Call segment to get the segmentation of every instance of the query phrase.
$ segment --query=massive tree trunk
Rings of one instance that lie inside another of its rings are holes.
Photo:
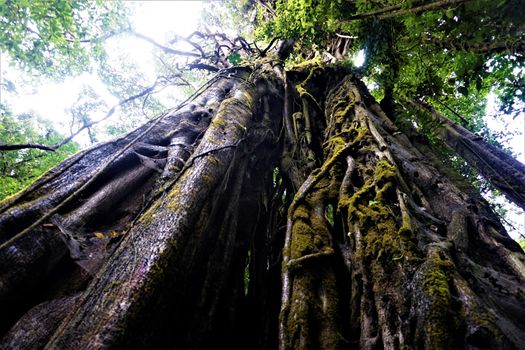
[[[475,190],[451,181],[427,141],[412,131],[401,132],[393,125],[360,82],[342,69],[315,67],[282,75],[282,68],[263,64],[256,68],[234,69],[221,73],[181,107],[168,112],[126,136],[79,153],[39,179],[33,186],[0,204],[0,273],[1,347],[22,349],[147,348],[203,349],[222,346],[264,349],[411,348],[518,348],[525,343],[525,328],[522,321],[525,310],[525,256]]]

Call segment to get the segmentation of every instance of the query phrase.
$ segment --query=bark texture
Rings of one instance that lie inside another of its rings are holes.
[[[449,179],[440,161],[424,138],[409,129],[402,133],[382,111],[361,82],[338,67],[304,66],[283,75],[283,67],[265,62],[252,67],[230,69],[219,74],[183,106],[170,111],[124,137],[81,152],[48,173],[24,191],[0,204],[0,270],[1,348],[44,349],[158,348],[199,349],[227,346],[261,349],[384,349],[419,348],[440,349],[469,348],[514,349],[525,343],[525,272],[523,251],[511,240],[485,202],[474,189]]]
[[[323,163],[309,175],[298,191],[289,209],[282,272],[283,289],[280,325],[280,348],[357,348],[374,349],[423,348],[440,349],[463,348],[518,348],[525,341],[521,319],[525,311],[523,281],[524,276],[523,253],[516,243],[509,239],[495,216],[480,196],[463,184],[455,184],[441,174],[444,170],[428,145],[419,135],[412,140],[398,130],[385,115],[360,82],[347,77],[333,85],[327,84],[325,106],[326,126],[320,139],[324,152]],[[320,80],[310,77],[312,89],[319,89]],[[308,145],[315,149],[315,140]]]
[[[508,199],[525,210],[525,165],[513,158],[513,157],[487,142],[482,138],[459,125],[454,123],[443,116],[430,106],[419,103],[414,103],[417,108],[429,111],[433,119],[441,125],[439,131],[441,135],[441,139],[470,165],[477,170],[484,177],[499,190],[506,195]]]

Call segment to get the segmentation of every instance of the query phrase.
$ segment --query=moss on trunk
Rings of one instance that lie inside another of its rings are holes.
[[[398,131],[360,82],[341,67],[324,67],[315,62],[287,72],[287,82],[281,81],[283,67],[262,63],[254,67],[235,68],[218,75],[193,99],[122,138],[83,151],[43,176],[25,191],[0,203],[0,306],[3,311],[1,330],[5,335],[0,346],[57,349],[96,348],[185,348],[236,347],[264,349],[332,349],[473,348],[512,349],[524,344],[525,281],[524,254],[508,236],[484,200],[473,191],[466,192],[444,173],[442,162],[423,138]],[[48,311],[52,316],[43,328],[28,329]]]

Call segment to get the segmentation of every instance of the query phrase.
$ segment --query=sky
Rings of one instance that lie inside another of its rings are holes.
[[[31,112],[53,121],[60,128],[64,127],[63,123],[69,119],[67,108],[71,106],[78,97],[78,93],[84,84],[90,85],[101,97],[107,106],[107,110],[101,110],[90,116],[93,121],[102,118],[111,107],[118,103],[118,99],[112,95],[96,75],[85,73],[75,78],[67,78],[61,83],[55,83],[45,82],[39,86],[32,84],[19,84],[18,94],[10,94],[4,90],[0,96],[0,101],[8,104],[15,114]],[[161,43],[167,43],[174,35],[187,36],[197,29],[201,17],[202,3],[198,1],[131,1],[127,3],[133,11],[130,18],[134,30],[147,36]],[[132,37],[116,37],[108,40],[105,45],[109,55],[118,54],[123,55],[139,66],[147,81],[153,82],[156,77],[154,66],[154,58],[152,45],[142,40]],[[495,99],[489,100],[487,111],[487,122],[490,128],[499,131],[513,131],[517,134],[511,141],[511,146],[521,162],[525,163],[525,128],[523,116],[504,126],[497,118],[491,118],[496,112]],[[23,82],[29,80],[21,74],[8,66],[6,58],[3,54],[0,58],[0,68],[2,76],[18,82]],[[509,207],[510,212],[509,216],[520,233],[525,231],[525,216],[522,210],[515,207]],[[84,146],[88,145],[88,137],[85,133],[78,136],[75,140]],[[362,64],[365,58],[362,50],[353,62],[358,66]],[[159,97],[166,104],[174,96],[166,93]],[[519,234],[513,233],[514,238]],[[68,132],[62,129],[63,134]]]

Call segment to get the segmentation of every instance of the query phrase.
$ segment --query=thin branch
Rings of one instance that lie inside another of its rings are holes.
[[[443,102],[438,100],[439,103],[456,116],[463,122],[465,126],[469,125],[469,122],[462,116],[453,109]]]
[[[525,40],[506,40],[489,42],[475,43],[468,43],[455,40],[443,41],[430,37],[426,39],[427,43],[441,49],[446,49],[456,51],[462,51],[480,54],[491,54],[508,52],[514,54],[525,55]]]
[[[40,144],[31,143],[27,143],[25,144],[0,144],[0,151],[9,151],[25,149],[39,149],[47,151],[55,151],[55,148],[52,146],[48,146]]]
[[[168,53],[177,55],[195,57],[202,58],[206,58],[204,55],[204,57],[199,53],[192,52],[172,49],[157,42],[153,39],[149,37],[139,33],[133,31],[129,31],[128,33],[138,38],[148,42],[161,49],[165,52]]]
[[[376,17],[382,19],[406,15],[409,14],[414,14],[430,10],[438,9],[469,2],[473,0],[440,0],[432,2],[426,2],[415,4],[412,8],[403,9],[401,4],[392,5],[368,12],[355,15],[350,17],[347,21],[343,21],[342,23],[347,23],[354,20],[362,19],[372,17]]]
[[[75,132],[60,142],[54,145],[45,145],[33,143],[19,144],[0,144],[0,151],[9,151],[25,149],[39,149],[47,151],[54,151],[71,141],[72,139],[85,129],[90,128],[99,123],[107,119],[114,114],[117,108],[131,101],[144,96],[152,92],[159,83],[159,79],[157,79],[154,84],[137,94],[120,101],[109,110],[103,118],[89,123],[84,125]]]
[[[219,71],[219,68],[216,67],[211,65],[200,63],[192,63],[188,65],[189,70],[196,69],[206,70],[210,71],[215,72]]]
[[[271,41],[266,48],[261,51],[257,46],[254,42],[254,44],[256,48],[259,52],[259,57],[265,57],[267,52],[271,49],[277,40],[281,40],[280,39],[279,37],[274,37]]]
[[[88,39],[82,39],[78,40],[78,42],[83,43],[90,43],[94,41],[104,41],[114,36],[124,33],[128,32],[127,31],[124,31],[120,32],[110,32],[106,34],[101,36]],[[67,39],[66,40],[66,41],[71,42],[75,42],[75,40]]]
[[[197,50],[198,50],[203,58],[207,56],[206,55],[204,51],[200,45],[192,41],[188,38],[185,38],[177,35],[177,36],[168,43],[173,44],[176,42],[180,40],[184,41],[191,45]]]

